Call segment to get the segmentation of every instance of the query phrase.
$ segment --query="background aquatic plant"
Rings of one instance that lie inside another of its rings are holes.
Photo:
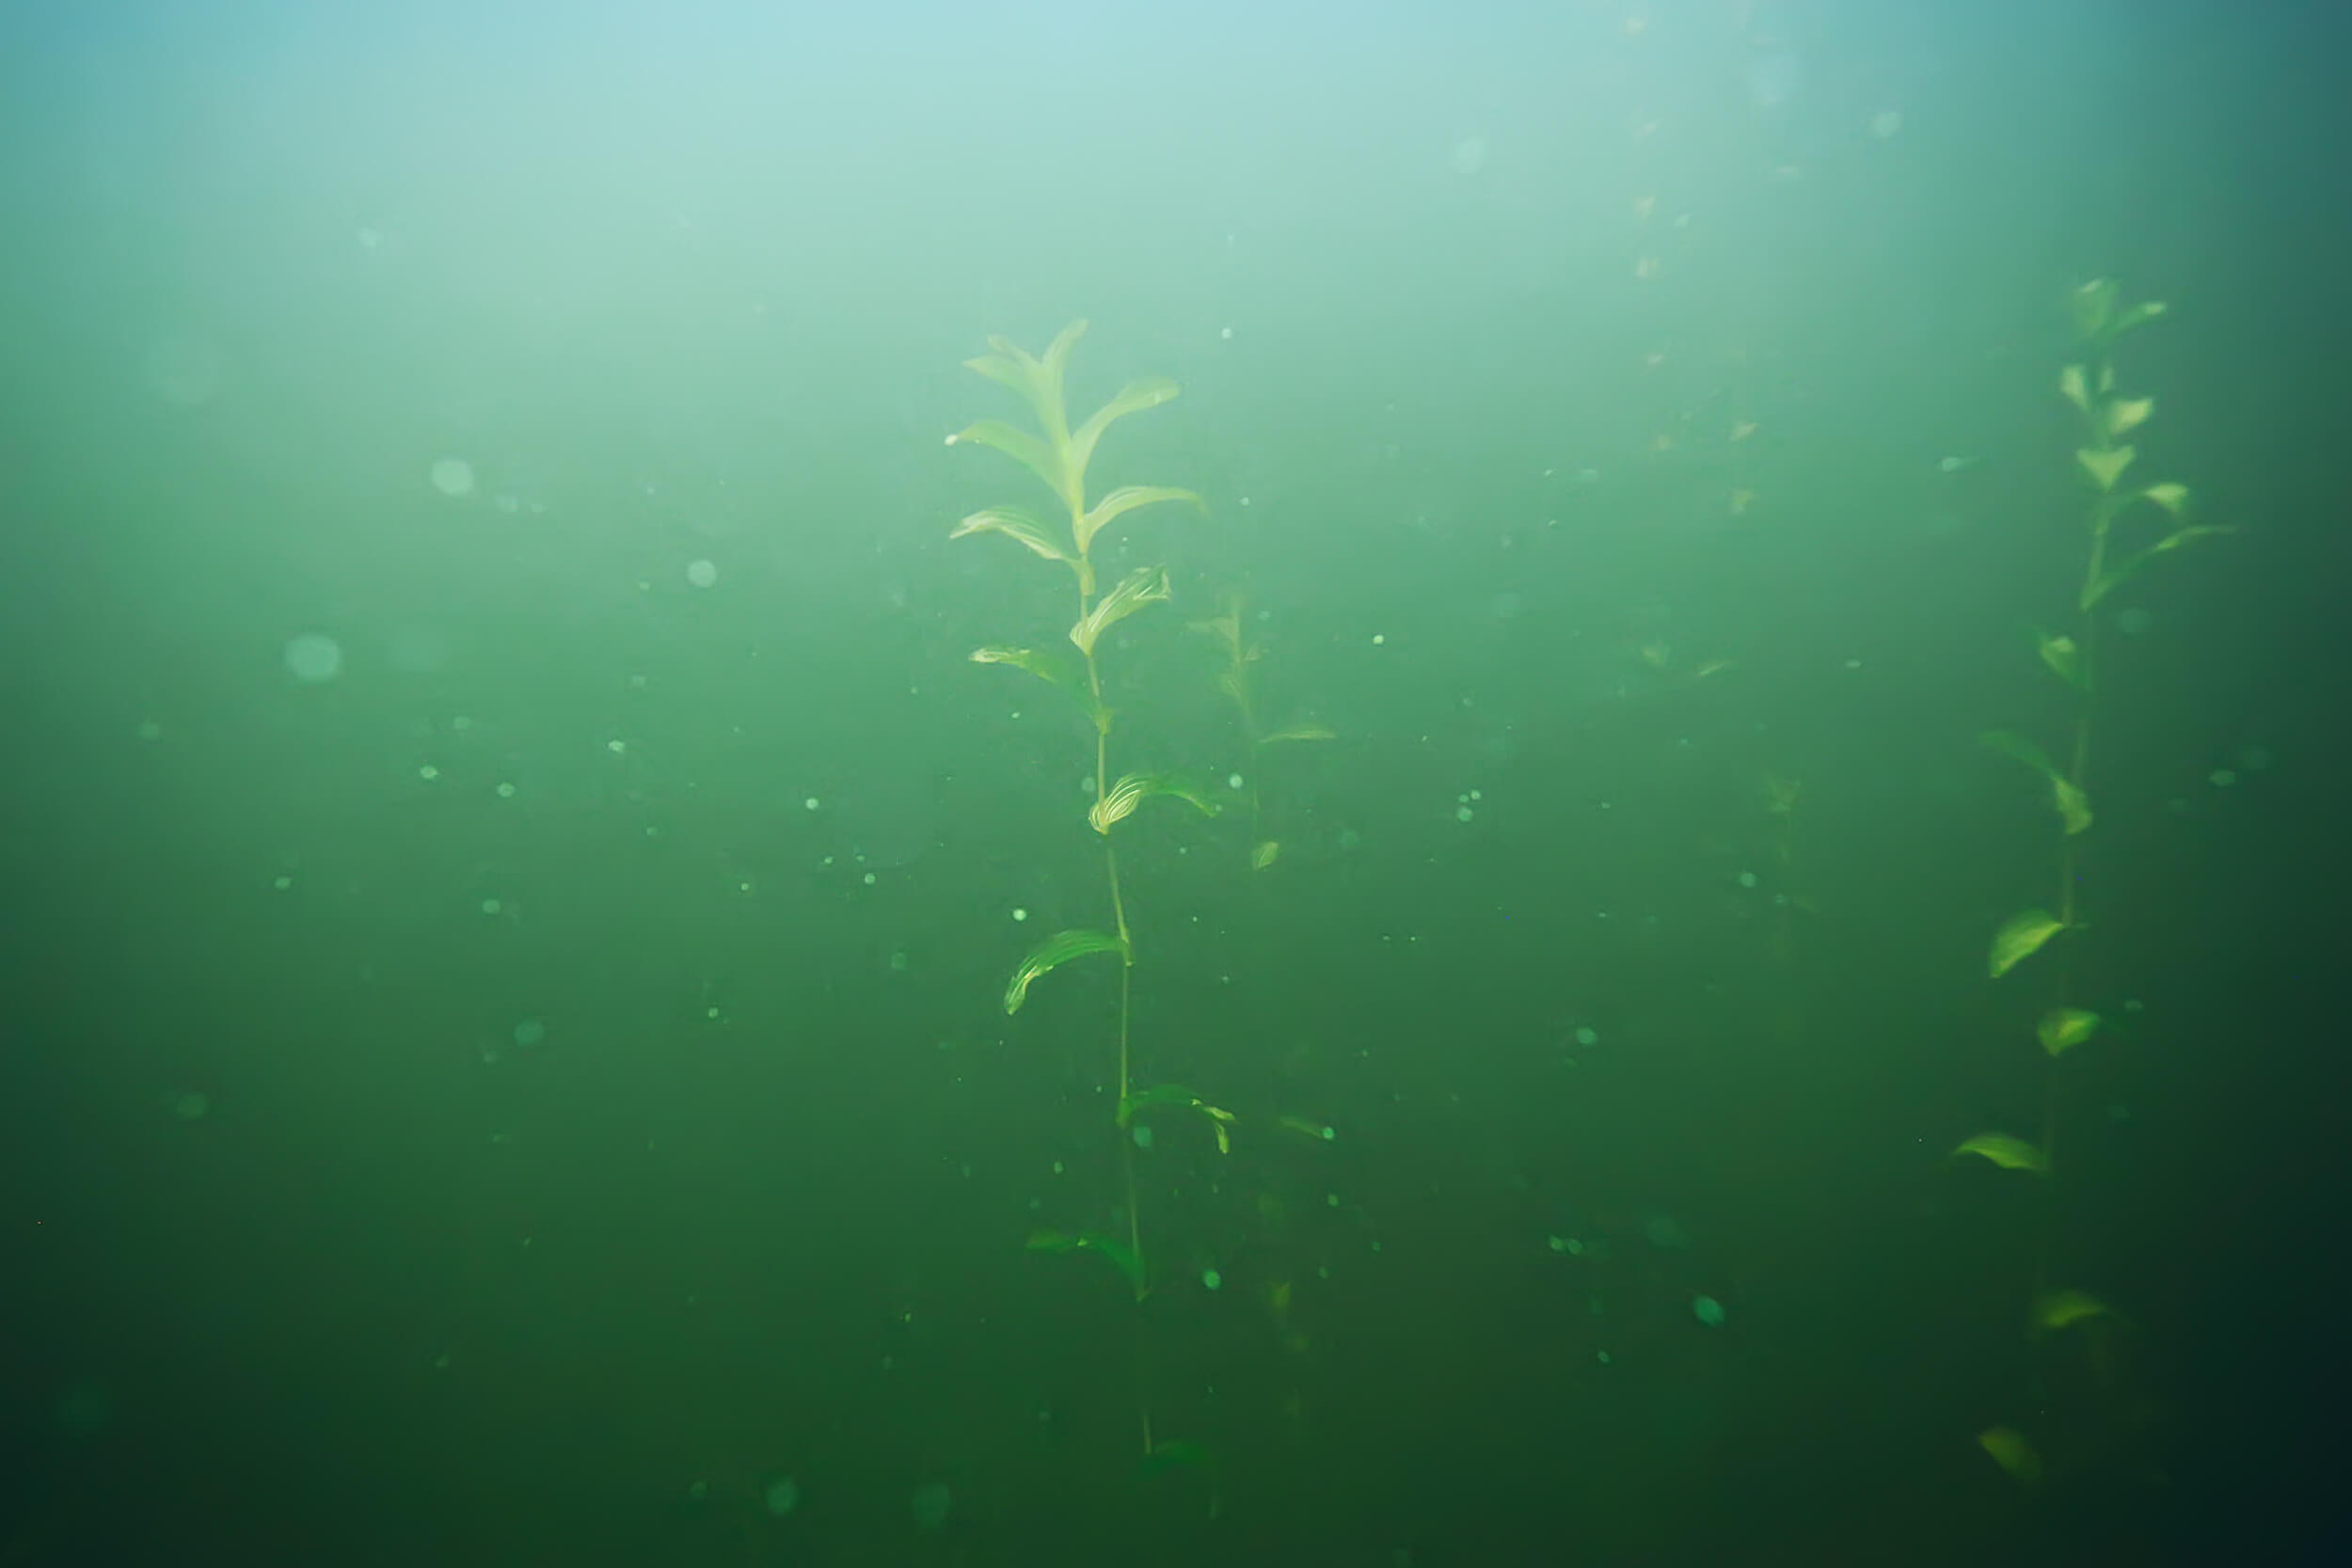
[[[2110,1014],[2081,998],[2072,950],[2074,936],[2090,925],[2083,905],[2083,843],[2098,820],[2090,786],[2094,710],[2102,674],[2096,658],[2099,609],[2115,589],[2159,558],[2227,529],[2189,521],[2190,489],[2179,482],[2129,483],[2139,454],[2129,437],[2153,417],[2156,400],[2122,391],[2112,356],[2119,339],[2167,312],[2161,302],[2124,303],[2114,280],[2097,279],[2074,289],[2069,302],[2079,358],[2062,367],[2058,388],[2082,422],[2074,464],[2093,493],[2085,521],[2083,566],[2069,615],[2058,627],[2036,630],[2033,646],[2045,674],[2059,685],[2072,714],[2055,749],[2019,729],[1987,732],[1981,743],[2021,765],[2045,792],[2058,828],[2053,895],[2003,920],[1990,938],[1985,967],[1994,981],[2039,974],[2046,984],[2030,1030],[2043,1055],[2042,1110],[2035,1137],[1988,1130],[1967,1138],[1953,1150],[2050,1183],[2058,1179],[2068,1065],[2078,1049],[2116,1033]],[[2027,1331],[2037,1349],[2036,1385],[2045,1385],[2055,1345],[2070,1335],[2087,1338],[2091,1394],[2113,1393],[2119,1356],[2107,1338],[2124,1331],[2122,1318],[2094,1294],[2055,1281],[2058,1203],[2048,1195],[2033,1273]],[[2039,1481],[2050,1468],[2030,1435],[2003,1424],[1980,1433],[1979,1445],[2005,1471],[2024,1481]]]

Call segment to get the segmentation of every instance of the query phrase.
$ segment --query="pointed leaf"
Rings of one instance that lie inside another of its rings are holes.
[[[2187,485],[2175,482],[2165,482],[2151,485],[2139,492],[2140,497],[2161,507],[2169,514],[2177,517],[2185,510],[2191,496]]]
[[[1199,1112],[1209,1119],[1219,1152],[1228,1155],[1231,1148],[1229,1127],[1235,1119],[1233,1113],[1212,1104],[1183,1085],[1164,1085],[1131,1095],[1120,1104],[1116,1117],[1119,1128],[1127,1129],[1136,1112],[1158,1105],[1169,1105]]]
[[[2090,675],[2079,646],[2070,635],[2037,633],[2037,650],[2043,663],[2069,685],[2087,694],[2092,689]]]
[[[2060,777],[2051,779],[2054,806],[2062,819],[2065,832],[2070,836],[2081,833],[2092,825],[2093,816],[2085,791],[2070,780]]]
[[[993,644],[975,650],[968,657],[974,663],[1009,665],[1027,672],[1059,688],[1100,727],[1107,723],[1107,714],[1101,709],[1086,680],[1083,666],[1071,659],[1068,654],[1055,650],[1034,650]]]
[[[2080,609],[2091,610],[2114,589],[2134,576],[2158,556],[2201,538],[2233,532],[2234,529],[2219,525],[2190,525],[2176,530],[2151,546],[2126,558],[2108,570],[2096,581],[2087,586],[2080,598]]]
[[[2110,342],[2124,333],[2166,313],[2169,308],[2165,303],[2154,301],[2145,301],[2123,309],[2108,325],[2105,334],[2106,340]]]
[[[1153,796],[1168,796],[1187,801],[1207,816],[1216,816],[1220,808],[1200,784],[1173,774],[1152,773],[1124,775],[1089,809],[1089,821],[1098,832],[1107,833],[1111,826],[1131,814],[1141,801]]]
[[[951,540],[980,532],[995,531],[1016,541],[1041,557],[1076,565],[1069,551],[1054,539],[1044,524],[1031,513],[1021,508],[1004,506],[988,508],[964,517],[949,534]]]
[[[1177,383],[1162,376],[1131,382],[1071,435],[1069,452],[1073,477],[1083,477],[1101,435],[1112,421],[1125,415],[1156,406],[1180,395]]]
[[[1125,954],[1125,945],[1117,935],[1088,929],[1070,929],[1053,935],[1038,945],[1015,971],[1005,994],[1005,1011],[1009,1015],[1018,1011],[1031,984],[1051,970],[1075,958],[1104,952]]]
[[[2111,491],[2122,473],[2136,458],[2135,449],[2126,445],[2121,447],[2078,449],[2075,454],[2079,464],[2103,491]]]
[[[1138,568],[1103,596],[1070,631],[1070,640],[1090,659],[1103,630],[1152,603],[1165,601],[1171,595],[1165,567]]]
[[[1994,1426],[1984,1430],[1978,1436],[1978,1443],[2004,1472],[2022,1484],[2030,1485],[2040,1482],[2044,1472],[2043,1462],[2032,1444],[2020,1433],[2007,1426]]]
[[[1326,725],[1301,720],[1260,737],[1258,741],[1259,745],[1332,740],[1337,738],[1337,733]]]
[[[1998,978],[2037,951],[2053,937],[2068,927],[2045,910],[2030,909],[2012,917],[1997,930],[1991,944],[1988,966],[1991,977]]]
[[[1028,467],[1067,503],[1071,497],[1060,457],[1042,437],[998,420],[979,420],[946,439],[948,446],[974,442],[998,450]]]
[[[1205,511],[1205,504],[1198,494],[1188,489],[1162,486],[1123,486],[1108,493],[1076,523],[1075,535],[1079,550],[1086,552],[1101,529],[1125,513],[1143,506],[1161,502],[1185,501]]]
[[[2064,397],[2087,416],[2090,411],[2090,402],[2085,370],[2081,364],[2068,364],[2062,370],[2059,382],[2059,389]]]
[[[2119,285],[2112,278],[2096,278],[2078,286],[2069,296],[2070,311],[2076,336],[2087,341],[2098,340],[2110,325],[2119,295]]]
[[[1128,1279],[1139,1301],[1146,1290],[1142,1264],[1133,1250],[1116,1239],[1093,1233],[1074,1235],[1053,1231],[1039,1231],[1031,1235],[1026,1243],[1028,1250],[1057,1254],[1085,1251],[1095,1253],[1112,1263]]]
[[[2037,1032],[2042,1045],[2049,1055],[2056,1057],[2090,1038],[2097,1031],[2102,1021],[2099,1015],[2087,1009],[2061,1007],[2045,1012],[2039,1022]]]
[[[2045,1291],[2036,1298],[2033,1308],[2033,1324],[2039,1331],[2055,1332],[2087,1319],[2107,1315],[2111,1310],[2106,1304],[2088,1292],[2073,1289],[2061,1289]]]
[[[1954,1148],[1953,1156],[1973,1155],[1981,1157],[2001,1168],[2044,1175],[2047,1170],[2047,1156],[2041,1148],[2016,1136],[1996,1132],[1983,1132],[1970,1138]]]
[[[2132,400],[2116,400],[2106,404],[2103,415],[2104,434],[2110,440],[2124,435],[2145,421],[2153,413],[2154,398],[2149,397]]]
[[[2009,731],[1992,731],[1979,734],[1980,744],[2008,755],[2045,777],[2056,778],[2060,776],[2057,768],[2038,745],[2024,736]]]
[[[1278,858],[1280,848],[1279,841],[1264,840],[1253,846],[1250,856],[1250,863],[1252,871],[1262,871],[1271,866]]]

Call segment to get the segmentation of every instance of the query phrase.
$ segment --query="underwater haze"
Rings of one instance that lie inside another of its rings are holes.
[[[2344,739],[2345,24],[2328,8],[2177,0],[1555,0],[1549,4],[408,4],[19,0],[0,11],[0,1564],[1295,1565],[2291,1563],[2352,1555],[2341,1487]]]

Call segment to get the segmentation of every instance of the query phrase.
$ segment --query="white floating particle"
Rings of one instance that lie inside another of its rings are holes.
[[[516,787],[511,782],[502,782],[496,786],[495,792],[500,799],[513,799],[516,792]]]
[[[431,464],[430,478],[433,486],[443,495],[453,498],[461,498],[472,493],[475,487],[475,475],[472,466],[466,460],[454,457],[443,457]]]
[[[1211,1291],[1218,1291],[1221,1287],[1221,1275],[1214,1268],[1204,1268],[1200,1275],[1201,1283],[1205,1289]]]
[[[626,741],[618,738],[609,740],[606,744],[607,750],[613,754],[624,754],[628,747]]]
[[[273,888],[278,891],[287,891],[293,886],[293,879],[290,876],[280,875],[273,879]]]
[[[547,1028],[543,1019],[534,1016],[521,1020],[514,1027],[512,1033],[516,1045],[526,1048],[534,1047],[542,1043],[546,1037]]]
[[[294,678],[307,684],[318,684],[332,680],[342,672],[343,661],[342,650],[335,640],[322,634],[311,633],[294,637],[284,645],[283,654],[284,666]]]
[[[1880,112],[1872,117],[1869,125],[1871,135],[1882,140],[1889,139],[1899,132],[1902,124],[1902,115],[1892,109]]]
[[[811,796],[804,799],[803,803],[805,810],[815,812],[820,809],[821,802],[818,797]]]
[[[1227,782],[1229,788],[1237,791],[1244,787],[1244,776],[1237,771],[1230,774]]]
[[[486,916],[495,916],[501,912],[502,903],[499,898],[485,898],[481,903],[481,912]]]
[[[707,589],[712,587],[718,579],[718,569],[713,562],[706,558],[695,560],[688,563],[685,572],[686,578],[691,585],[699,589]]]
[[[1011,918],[1017,923],[1027,921],[1029,911],[1025,908],[1015,907],[1011,912]]]
[[[440,771],[437,767],[429,764],[419,767],[419,777],[427,782],[432,782],[439,779]]]
[[[1596,1029],[1588,1025],[1577,1027],[1572,1035],[1577,1046],[1589,1048],[1597,1044],[1599,1037]]]
[[[1372,642],[1375,646],[1385,645],[1385,634],[1375,634],[1372,639]]]
[[[1758,879],[1753,871],[1741,871],[1736,879],[1738,885],[1744,889],[1753,889],[1756,887]]]
[[[1225,341],[1232,341],[1233,334],[1233,329],[1228,325],[1220,329],[1220,340]]]

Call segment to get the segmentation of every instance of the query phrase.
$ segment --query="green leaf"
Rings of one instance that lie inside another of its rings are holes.
[[[1252,871],[1262,871],[1267,869],[1276,862],[1280,850],[1280,843],[1275,840],[1264,840],[1253,845],[1250,855],[1250,863]]]
[[[1028,1250],[1057,1254],[1084,1251],[1095,1253],[1110,1262],[1127,1278],[1138,1300],[1144,1295],[1146,1287],[1143,1266],[1136,1253],[1123,1243],[1112,1238],[1093,1233],[1073,1235],[1056,1231],[1039,1231],[1031,1235],[1026,1243]]]
[[[1086,552],[1101,529],[1127,512],[1154,503],[1183,501],[1205,511],[1205,504],[1198,494],[1188,489],[1164,486],[1122,486],[1104,495],[1076,524],[1075,536],[1079,551]]]
[[[1179,395],[1178,384],[1163,376],[1132,381],[1087,420],[1071,437],[1067,456],[1073,480],[1082,480],[1099,438],[1113,420],[1166,403]]]
[[[2043,1462],[2035,1448],[2022,1433],[2008,1426],[1998,1425],[1986,1429],[1978,1435],[1978,1443],[2005,1473],[2022,1484],[2029,1486],[2039,1482],[2044,1474]]]
[[[1210,1450],[1200,1443],[1184,1440],[1168,1440],[1156,1444],[1141,1461],[1142,1473],[1148,1476],[1162,1474],[1174,1469],[1206,1467],[1214,1462]]]
[[[1337,733],[1326,725],[1305,721],[1297,721],[1258,738],[1258,745],[1296,742],[1324,741],[1337,739]]]
[[[1989,748],[2002,752],[2045,777],[2052,787],[2055,806],[2064,822],[2067,834],[2080,833],[2091,825],[2092,817],[2086,793],[2062,774],[2042,751],[2029,739],[2013,732],[1999,731],[1983,733],[1979,739]]]
[[[1024,960],[1009,981],[1005,996],[1005,1011],[1009,1015],[1019,1010],[1030,985],[1038,978],[1064,963],[1082,957],[1104,952],[1125,954],[1125,945],[1117,935],[1088,929],[1073,929],[1054,934],[1037,946]]]
[[[1154,773],[1123,775],[1089,810],[1089,818],[1097,832],[1107,833],[1111,826],[1132,813],[1141,801],[1153,796],[1166,796],[1184,800],[1207,816],[1216,816],[1221,809],[1200,784],[1176,775]]]
[[[1041,557],[1077,566],[1071,553],[1053,538],[1046,525],[1026,510],[1007,506],[986,508],[964,517],[948,535],[951,540],[981,532],[997,532],[1014,540]]]
[[[2037,633],[2037,651],[2043,663],[2070,686],[2087,694],[2092,689],[2090,673],[2080,647],[2071,636],[2061,634]]]
[[[1022,669],[1063,690],[1102,729],[1107,727],[1107,714],[1101,708],[1086,680],[1084,667],[1059,650],[1034,650],[1003,645],[993,645],[975,650],[968,657],[973,663],[1007,665]]]
[[[1979,736],[1980,744],[2010,756],[2040,774],[2053,778],[2059,777],[2058,770],[2046,754],[2030,739],[2014,732],[2005,731],[1988,731]]]
[[[1967,1139],[1953,1149],[1953,1156],[1977,1155],[2004,1169],[2022,1170],[2036,1174],[2046,1174],[2047,1155],[2040,1147],[2011,1135],[1998,1132],[1984,1132]]]
[[[948,446],[971,442],[993,448],[1015,459],[1040,477],[1066,504],[1072,502],[1059,454],[1043,438],[998,420],[979,420],[946,439]]]
[[[2112,278],[2096,278],[2076,287],[2069,295],[2069,308],[2074,330],[2078,338],[2088,341],[2100,340],[2112,320],[2120,292],[2118,283]]]
[[[1171,595],[1165,567],[1139,568],[1104,594],[1070,631],[1070,640],[1090,659],[1101,634],[1111,626],[1152,603],[1165,601]]]
[[[2041,1332],[2056,1332],[2084,1320],[2109,1315],[2111,1310],[2106,1304],[2089,1292],[2074,1289],[2058,1289],[2044,1291],[2036,1297],[2033,1307],[2033,1326]]]
[[[1316,1141],[1330,1142],[1336,1139],[1336,1130],[1331,1126],[1311,1118],[1295,1115],[1286,1114],[1276,1118],[1278,1126]]]
[[[2161,507],[2169,514],[2177,517],[2185,510],[2191,494],[2186,485],[2176,482],[2165,482],[2151,485],[2139,492],[2139,497]]]
[[[2088,610],[2095,607],[2106,594],[2135,575],[2160,555],[2181,547],[2198,539],[2236,531],[2232,527],[2218,525],[2191,525],[2175,530],[2151,546],[2126,558],[2085,588],[2079,601],[2081,609]]]
[[[1210,1120],[1219,1153],[1230,1153],[1229,1127],[1235,1119],[1233,1113],[1210,1103],[1187,1088],[1175,1085],[1162,1085],[1131,1095],[1119,1105],[1116,1124],[1122,1130],[1128,1128],[1136,1112],[1161,1105],[1169,1105],[1200,1112]]]
[[[2055,776],[2050,781],[2053,792],[2053,803],[2062,821],[2065,833],[2071,836],[2083,832],[2092,825],[2093,816],[2085,790],[2068,779]]]
[[[2135,429],[2152,415],[2155,405],[2153,397],[2130,400],[2115,399],[2106,404],[2102,416],[2105,436],[2110,441]]]
[[[1988,965],[1990,977],[1997,978],[2035,953],[2052,938],[2069,927],[2044,910],[2031,909],[2011,917],[1995,933],[1990,948]]]
[[[2038,1037],[2046,1053],[2054,1058],[2088,1040],[2097,1032],[2102,1021],[2097,1013],[2081,1008],[2062,1007],[2046,1011],[2038,1022]]]
[[[2087,416],[2091,408],[2085,369],[2081,364],[2068,364],[2062,369],[2059,384],[2061,394]]]
[[[2103,492],[2111,491],[2122,473],[2136,458],[2136,451],[2132,446],[2126,445],[2121,447],[2078,449],[2075,454],[2077,461]]]
[[[2111,342],[2124,333],[2167,313],[2169,308],[2164,302],[2145,301],[2124,309],[2110,322],[2104,335],[2105,341]]]

